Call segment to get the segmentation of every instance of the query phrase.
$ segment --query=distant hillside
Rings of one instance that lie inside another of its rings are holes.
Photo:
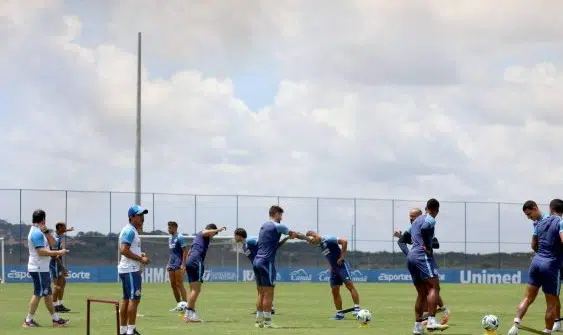
[[[108,234],[102,234],[98,232],[80,232],[74,237],[66,237],[65,244],[67,249],[71,250],[66,260],[69,265],[116,265],[117,256],[117,235],[112,233]],[[436,253],[436,260],[441,268],[451,268],[527,268],[531,257],[533,253],[519,253],[467,254],[452,252]],[[5,255],[7,264],[15,265],[27,263],[28,252],[27,247],[27,236],[31,225],[13,225],[0,218],[0,236],[5,236]],[[288,243],[278,251],[277,261],[279,267],[325,267],[325,262],[318,249],[303,243]],[[355,268],[365,269],[376,268],[405,268],[405,257],[400,251],[396,253],[384,252],[366,252],[359,251],[348,253],[347,257]],[[235,245],[231,243],[220,243],[212,242],[206,261],[207,266],[236,266],[237,261]],[[143,239],[143,249],[149,256],[154,264],[166,265],[168,254],[167,239]],[[242,267],[249,265],[244,255],[240,255],[239,260]],[[143,232],[148,235],[166,235],[164,231]]]

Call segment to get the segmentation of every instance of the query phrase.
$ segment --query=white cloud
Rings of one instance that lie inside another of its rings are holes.
[[[1,183],[6,187],[108,190],[132,191],[135,124],[136,31],[144,32],[143,105],[143,186],[146,191],[182,193],[263,194],[391,198],[424,198],[522,201],[531,197],[543,202],[558,196],[563,157],[558,152],[561,136],[563,78],[561,74],[563,49],[558,43],[563,33],[554,3],[549,6],[510,3],[498,14],[498,3],[437,1],[425,6],[403,1],[306,2],[294,1],[259,3],[251,1],[168,2],[166,7],[155,1],[121,0],[98,8],[99,16],[64,7],[61,1],[9,1],[0,7],[0,35],[7,43],[0,47],[4,89],[0,154],[5,160]],[[250,68],[262,58],[273,64],[281,79],[272,104],[253,111],[235,93],[237,70]],[[522,238],[528,240],[526,223],[522,217]],[[341,208],[334,211],[335,219],[350,211]],[[365,226],[377,213],[363,216]],[[380,235],[384,230],[365,230]]]

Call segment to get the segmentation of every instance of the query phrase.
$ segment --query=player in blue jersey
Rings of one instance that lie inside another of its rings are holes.
[[[527,200],[523,206],[523,211],[527,218],[534,222],[531,246],[535,253],[530,265],[528,275],[528,284],[524,298],[519,304],[513,325],[508,334],[515,335],[519,333],[518,327],[522,319],[525,315],[529,307],[534,301],[541,287],[546,299],[545,326],[544,333],[551,333],[553,328],[557,312],[559,288],[559,273],[563,259],[563,222],[560,216],[543,214],[533,200]],[[553,212],[562,212],[563,208],[549,208]]]
[[[563,217],[563,200],[559,199],[553,199],[550,203],[549,208],[550,206],[550,214],[560,217]],[[557,302],[556,313],[554,325],[551,332],[563,332],[563,329],[561,325],[561,309],[560,296]],[[563,281],[563,268],[560,268],[559,273],[559,290],[558,295],[560,295],[561,282]]]
[[[407,245],[412,245],[411,226],[409,225],[405,231],[400,231],[398,230],[394,231],[393,236],[398,238],[397,244],[403,253],[408,257],[409,249]],[[450,312],[443,302],[443,301],[440,295],[438,298],[438,304],[437,313],[441,313],[442,317],[440,321],[441,324],[447,324],[449,318]],[[410,225],[418,216],[422,215],[422,210],[418,208],[413,208],[409,213]],[[423,310],[425,311],[423,314],[424,325],[427,319],[429,314],[427,306],[427,301],[423,299]],[[439,249],[440,246],[437,237],[432,238],[432,249]]]
[[[242,243],[243,252],[250,261],[251,265],[252,265],[257,253],[258,248],[257,244],[258,240],[257,237],[251,237],[247,236],[246,230],[242,228],[237,228],[234,233],[234,238],[237,243]],[[260,290],[258,284],[258,277],[255,272],[255,280],[257,284],[257,299],[256,304],[257,308],[256,313],[258,310],[258,308],[261,302],[260,299]],[[286,237],[278,243],[278,248],[282,246],[290,237]],[[272,315],[275,314],[274,301],[272,301]]]
[[[120,251],[120,260],[118,266],[118,272],[122,286],[123,299],[120,305],[120,335],[140,335],[136,327],[137,308],[141,300],[142,286],[141,264],[145,265],[150,263],[149,259],[141,250],[141,243],[140,234],[142,230],[144,222],[144,215],[148,213],[148,210],[138,205],[132,205],[128,211],[128,216],[129,222],[121,231],[119,235]]]
[[[333,236],[322,236],[313,231],[307,231],[306,236],[311,238],[310,243],[319,246],[323,255],[325,256],[329,264],[331,270],[330,283],[334,303],[336,310],[336,315],[332,318],[335,320],[340,320],[344,319],[344,315],[342,305],[342,298],[340,294],[340,287],[344,284],[350,293],[354,304],[354,309],[353,314],[356,315],[360,310],[360,299],[351,277],[350,266],[349,262],[345,259],[348,243],[346,239]]]
[[[259,295],[257,307],[256,326],[260,327],[273,328],[272,319],[272,306],[273,302],[276,277],[275,258],[281,235],[287,235],[291,238],[296,238],[307,241],[311,239],[300,233],[289,230],[288,227],[281,223],[284,211],[280,206],[272,206],[269,211],[270,220],[264,223],[260,228],[257,245],[257,253],[253,263],[253,268],[259,289]]]
[[[61,313],[65,313],[70,312],[70,309],[66,308],[63,301],[65,286],[66,288],[66,277],[68,272],[63,263],[62,256],[58,256],[56,257],[52,257],[50,263],[50,270],[51,278],[54,284],[53,296],[53,300],[55,311]],[[73,227],[67,227],[64,222],[58,222],[55,227],[54,237],[53,235],[54,243],[51,249],[54,250],[62,250],[62,241],[66,232],[70,232],[74,230]]]
[[[169,221],[168,226],[169,240],[168,238],[169,252],[169,259],[167,265],[167,269],[169,276],[170,283],[177,305],[176,307],[170,310],[180,312],[185,310],[183,306],[187,306],[187,294],[184,284],[184,280],[187,258],[189,250],[188,240],[178,231],[178,224],[174,221]]]
[[[197,233],[194,238],[193,242],[188,254],[188,258],[186,262],[186,274],[187,274],[190,287],[190,293],[188,299],[188,306],[184,316],[184,322],[201,322],[200,318],[196,312],[195,305],[201,291],[201,286],[203,282],[204,267],[204,263],[210,242],[218,233],[226,230],[226,227],[217,228],[215,224],[211,223],[206,226],[205,229]]]
[[[434,237],[434,232],[436,221],[435,219],[439,212],[440,203],[434,198],[427,201],[426,208],[426,214],[418,216],[411,225],[412,247],[407,256],[407,265],[417,292],[417,297],[415,305],[415,325],[413,330],[413,334],[418,335],[424,333],[423,324],[424,300],[427,300],[427,306],[429,313],[426,327],[429,331],[444,330],[448,328],[448,325],[442,325],[437,322],[435,318],[437,307],[438,297],[440,296],[439,273],[433,255],[432,241]]]
[[[55,250],[51,250],[50,246],[56,244],[50,232],[46,225],[46,215],[45,211],[38,209],[33,212],[32,217],[32,224],[28,236],[28,249],[29,253],[28,266],[28,272],[33,282],[33,295],[29,303],[28,313],[24,321],[23,326],[25,328],[39,327],[39,324],[35,322],[34,317],[41,299],[44,298],[46,307],[51,315],[53,326],[60,327],[65,326],[68,321],[59,317],[53,306],[51,284],[51,280],[49,270],[49,265],[51,257],[62,256],[68,253],[67,249]]]

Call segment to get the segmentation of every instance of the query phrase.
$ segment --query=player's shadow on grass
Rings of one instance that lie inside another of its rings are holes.
[[[281,330],[286,329],[311,329],[311,327],[309,326],[276,326],[275,328],[271,328],[274,330],[279,329]]]
[[[234,323],[238,321],[235,320],[206,320],[202,323]]]

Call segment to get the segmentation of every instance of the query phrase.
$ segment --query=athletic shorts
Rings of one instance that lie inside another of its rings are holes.
[[[182,263],[170,263],[167,269],[169,271],[175,271],[180,270],[181,264]]]
[[[273,263],[267,260],[259,259],[255,259],[253,263],[253,270],[255,275],[256,281],[258,286],[269,287],[275,287],[275,282],[277,274],[275,267]]]
[[[528,276],[528,284],[537,287],[541,287],[544,293],[554,295],[559,295],[560,287],[560,271],[559,266],[554,266],[553,262],[547,261],[543,261],[535,257],[534,257],[531,262],[529,269]]]
[[[331,274],[329,282],[332,287],[336,286],[340,286],[349,281],[351,281],[351,277],[349,263],[346,261],[344,261],[341,266],[333,267],[331,269]]]
[[[186,274],[188,278],[188,282],[190,283],[197,282],[203,283],[203,277],[204,271],[205,271],[203,262],[200,260],[192,260],[188,259],[186,266]]]
[[[142,282],[142,278],[141,273],[139,270],[138,272],[124,273],[120,273],[119,276],[122,283],[123,295],[124,300],[141,300]]]
[[[50,265],[50,271],[51,279],[54,280],[63,277],[63,275],[61,267],[57,264],[53,265]]]
[[[34,295],[40,297],[48,296],[52,295],[51,282],[51,277],[49,272],[29,272],[33,282],[34,290]]]
[[[418,284],[423,282],[429,279],[438,277],[439,275],[438,268],[433,257],[426,254],[414,254],[411,252],[407,257],[407,264],[409,272],[412,278],[413,284]]]

